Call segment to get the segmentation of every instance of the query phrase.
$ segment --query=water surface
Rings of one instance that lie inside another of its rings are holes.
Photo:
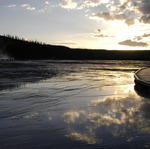
[[[0,149],[31,149],[58,149],[62,148],[75,149],[93,149],[97,148],[116,149],[116,148],[123,149],[130,148],[143,149],[150,148],[150,101],[149,96],[142,91],[135,87],[134,80],[134,72],[140,68],[150,66],[150,62],[138,61],[25,61],[14,61],[10,62],[2,61],[0,63]]]

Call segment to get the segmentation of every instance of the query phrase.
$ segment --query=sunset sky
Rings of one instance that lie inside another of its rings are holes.
[[[3,34],[16,35],[24,38],[28,40],[36,40],[51,44],[63,45],[74,48],[81,48],[104,49],[150,49],[150,0],[0,0],[0,34],[3,35]]]

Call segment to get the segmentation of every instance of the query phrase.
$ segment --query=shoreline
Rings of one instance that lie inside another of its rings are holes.
[[[18,37],[4,36],[0,36],[0,53],[5,55],[11,58],[11,59],[20,60],[69,60],[145,60],[150,60],[150,50],[123,50],[106,50],[102,49],[98,50],[86,49],[73,49],[63,46],[50,45],[43,43],[42,43],[35,41],[27,41],[23,39],[19,39]]]

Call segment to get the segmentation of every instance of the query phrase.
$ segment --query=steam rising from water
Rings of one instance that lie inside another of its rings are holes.
[[[8,56],[8,55],[3,53],[1,49],[0,50],[0,60],[1,60],[11,59],[12,58]]]

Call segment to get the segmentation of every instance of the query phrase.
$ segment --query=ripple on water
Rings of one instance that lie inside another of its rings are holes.
[[[30,61],[26,62],[16,61],[11,62],[0,62],[0,129],[0,148],[37,148],[77,148],[81,149],[96,148],[135,148],[139,149],[144,148],[149,148],[150,132],[150,103],[149,96],[145,96],[145,94],[138,93],[138,90],[135,91],[134,86],[134,80],[133,75],[136,70],[142,67],[150,66],[150,62],[128,61],[58,61]]]

